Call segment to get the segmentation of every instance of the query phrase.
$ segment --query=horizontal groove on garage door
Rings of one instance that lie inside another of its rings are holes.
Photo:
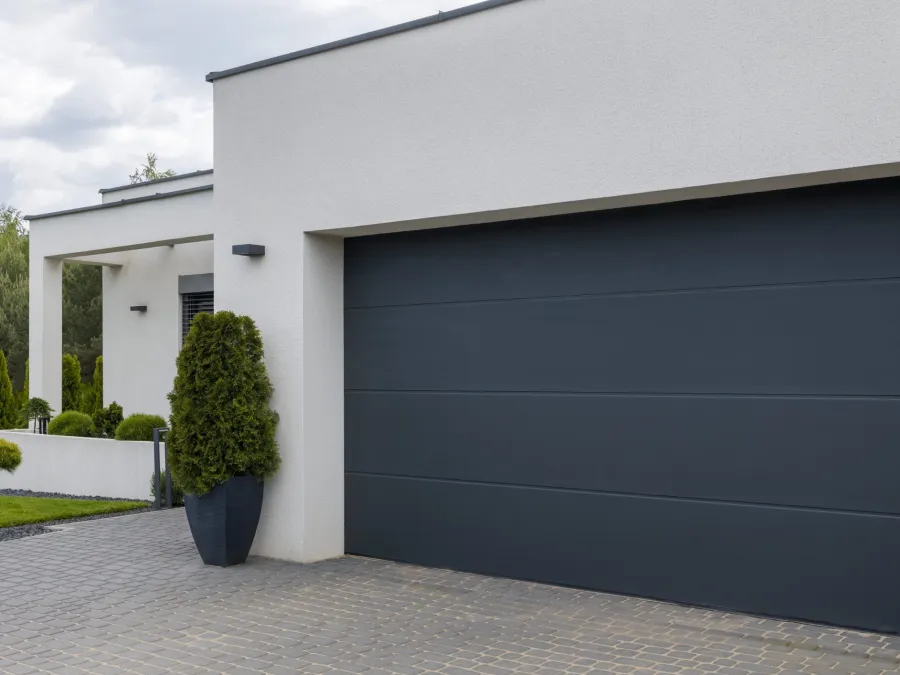
[[[709,399],[714,398],[780,399],[841,400],[877,400],[900,401],[900,395],[795,394],[754,394],[719,392],[703,393],[674,392],[668,393],[644,392],[540,391],[435,390],[419,389],[400,390],[396,389],[346,389],[345,393],[429,394],[452,396],[457,395],[506,396],[569,396],[582,397],[689,398]]]
[[[765,284],[751,284],[736,286],[660,289],[637,291],[602,292],[554,296],[541,296],[494,298],[471,300],[448,300],[428,302],[413,302],[364,306],[360,307],[347,307],[346,311],[350,312],[374,310],[399,307],[414,307],[428,305],[452,305],[539,301],[568,300],[576,300],[584,298],[625,297],[727,292],[737,292],[750,290],[790,288],[794,287],[866,284],[899,281],[899,276],[829,281],[811,281],[791,283]]]
[[[457,479],[435,478],[431,477],[354,471],[347,470],[346,475],[377,478],[388,478],[401,480],[450,483],[499,487],[512,489],[549,491],[580,494],[592,494],[633,499],[647,499],[661,501],[716,504],[791,511],[806,511],[881,518],[898,519],[900,514],[831,508],[784,504],[776,504],[740,501],[732,499],[722,499],[691,497],[683,497],[675,495],[637,493],[549,486],[502,483]]]

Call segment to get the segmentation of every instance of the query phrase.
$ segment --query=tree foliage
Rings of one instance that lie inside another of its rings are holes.
[[[81,367],[77,357],[71,354],[63,354],[62,359],[62,412],[79,410],[81,401]]]
[[[25,365],[28,354],[29,272],[29,233],[19,211],[12,207],[0,204],[0,348],[7,357],[9,373],[16,391],[24,389]],[[102,347],[102,271],[100,267],[65,262],[63,272],[63,351],[77,355],[86,373],[100,352]]]
[[[98,266],[65,262],[63,272],[63,352],[75,355],[81,365],[81,372],[88,374],[102,350],[102,268]]]
[[[170,428],[166,439],[168,463],[175,479],[186,493],[201,495],[233,477],[248,475],[263,478],[273,475],[281,462],[275,437],[278,415],[268,406],[273,391],[263,359],[263,346],[260,333],[252,319],[225,311],[213,314],[199,314],[194,320],[177,360],[177,372],[172,392],[168,396],[171,405]]]
[[[0,429],[14,429],[19,427],[21,422],[20,413],[16,394],[14,393],[12,384],[8,372],[6,359],[2,351],[0,351]]]
[[[28,234],[19,211],[10,206],[0,204],[0,348],[7,357],[9,372],[14,383],[21,385],[24,378],[25,363],[28,352],[28,296],[29,290],[28,269],[29,243]]]
[[[157,167],[158,156],[153,153],[147,153],[146,158],[146,162],[142,165],[135,169],[135,172],[129,176],[131,184],[137,184],[149,181],[175,176],[176,172],[172,169],[160,170]]]
[[[32,397],[26,402],[22,410],[23,416],[28,420],[35,420],[35,430],[36,428],[38,419],[49,418],[54,413],[53,409],[46,400],[38,397]]]

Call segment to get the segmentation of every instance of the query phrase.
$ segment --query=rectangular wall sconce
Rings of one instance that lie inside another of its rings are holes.
[[[145,305],[135,305],[137,306],[132,306],[130,307],[130,311],[143,313],[147,312],[147,306]]]
[[[245,244],[243,245],[233,245],[232,250],[233,255],[252,257],[260,257],[265,255],[266,249],[264,245]]]

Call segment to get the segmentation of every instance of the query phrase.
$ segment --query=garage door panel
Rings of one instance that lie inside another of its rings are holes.
[[[900,491],[895,488],[900,461],[900,179],[472,227],[364,237],[345,242],[345,430],[347,551],[366,555],[872,629],[900,630],[900,606],[893,591],[900,552]]]
[[[465,483],[351,475],[347,476],[347,552],[482,573],[502,575],[775,615],[892,630],[900,629],[900,614],[895,595],[883,582],[894,577],[900,553],[900,521],[897,517],[838,514],[816,510],[787,509],[494,486]]]
[[[877,278],[900,277],[900,228],[896,227],[900,196],[892,182],[875,181],[863,184],[831,186],[801,192],[777,193],[536,219],[506,224],[403,233],[346,240],[345,248],[345,306],[352,307],[667,290]]]
[[[574,396],[361,392],[349,392],[346,397],[345,467],[348,472],[577,489],[900,514],[900,493],[895,484],[900,473],[900,399],[789,399],[764,397]]]
[[[886,359],[900,339],[900,280],[862,283],[831,283],[731,291],[712,291],[430,305],[346,311],[346,387],[352,390],[398,390],[769,394],[790,395],[900,395],[900,359]]]

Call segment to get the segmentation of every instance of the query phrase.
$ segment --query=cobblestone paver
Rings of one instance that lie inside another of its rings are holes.
[[[63,674],[140,674],[369,673],[472,675],[619,673],[630,674],[732,675],[794,673],[872,674],[900,672],[900,638],[702,610],[637,599],[350,557],[308,566],[254,558],[246,565],[225,570],[204,567],[195,554],[182,510],[129,516],[76,524],[61,532],[0,543],[0,672],[18,675],[39,672]]]

